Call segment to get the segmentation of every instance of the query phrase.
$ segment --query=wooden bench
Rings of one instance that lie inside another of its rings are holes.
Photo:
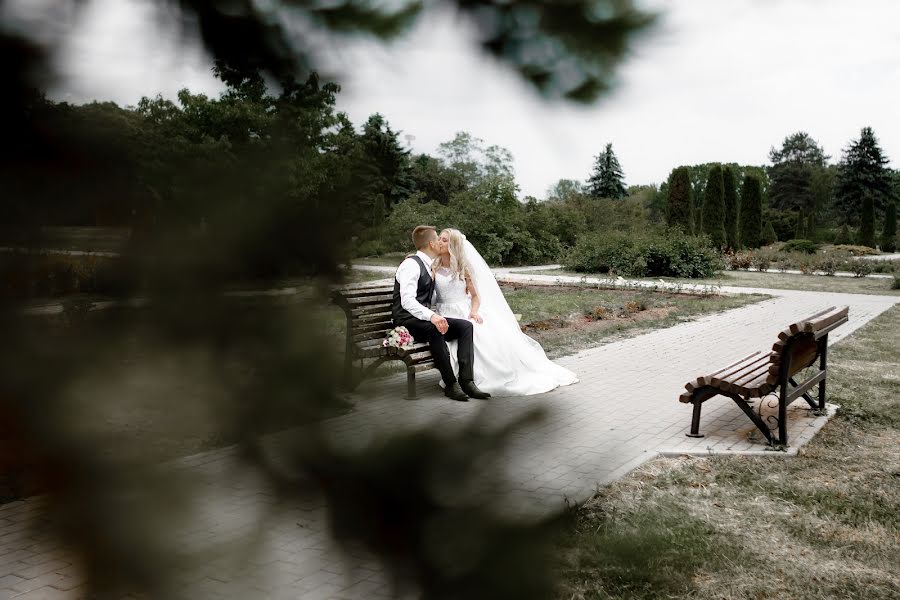
[[[718,394],[729,397],[738,405],[773,446],[787,446],[786,408],[795,400],[802,396],[810,406],[821,414],[825,412],[825,385],[827,362],[827,339],[830,332],[848,321],[848,306],[828,308],[790,326],[780,333],[771,350],[755,352],[710,374],[688,382],[685,386],[686,392],[679,396],[680,402],[693,404],[693,413],[689,437],[703,437],[699,430],[702,403]],[[751,399],[764,397],[771,393],[778,394],[778,417],[767,417],[776,422],[779,437],[775,438],[761,416],[752,411]],[[818,359],[819,365],[815,373],[801,383],[795,382],[794,375],[813,365]],[[814,401],[808,392],[818,384],[818,398]]]
[[[389,360],[400,360],[406,365],[407,379],[407,399],[416,399],[416,373],[435,368],[430,350],[427,343],[415,343],[411,348],[405,349],[382,346],[383,341],[389,331],[394,328],[392,320],[393,285],[381,285],[374,286],[346,286],[332,291],[332,302],[343,309],[346,317],[345,378],[349,390],[354,390],[376,367]],[[374,361],[364,368],[364,361],[369,359]],[[354,360],[359,360],[359,369],[354,369]]]

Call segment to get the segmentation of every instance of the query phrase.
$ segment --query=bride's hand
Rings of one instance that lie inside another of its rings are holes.
[[[483,323],[483,320],[481,316],[476,312],[472,311],[469,316],[469,319],[474,321],[479,324]]]

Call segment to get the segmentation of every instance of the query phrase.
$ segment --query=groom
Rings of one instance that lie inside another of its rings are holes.
[[[434,227],[422,225],[415,228],[412,233],[412,239],[417,251],[401,263],[396,274],[393,294],[392,315],[394,326],[405,326],[417,342],[428,342],[436,368],[440,371],[445,387],[444,394],[453,400],[468,401],[468,397],[483,399],[489,398],[490,394],[483,392],[474,384],[473,377],[474,350],[473,343],[473,325],[469,320],[445,318],[433,312],[430,308],[435,286],[431,270],[432,263],[439,255],[440,241]],[[454,374],[446,341],[458,341],[459,382]]]

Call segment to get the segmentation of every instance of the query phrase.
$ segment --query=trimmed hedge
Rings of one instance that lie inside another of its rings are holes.
[[[634,277],[661,276],[688,278],[704,278],[712,276],[723,267],[722,256],[712,246],[706,236],[690,236],[674,228],[657,234],[631,235],[623,233],[595,234],[582,237],[564,259],[564,267],[578,272],[609,273]]]

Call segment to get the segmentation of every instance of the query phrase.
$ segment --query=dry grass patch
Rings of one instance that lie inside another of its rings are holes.
[[[563,582],[560,598],[777,598],[794,599],[849,598],[884,599],[900,597],[900,510],[900,419],[897,371],[900,366],[900,305],[836,345],[830,354],[829,401],[843,404],[842,410],[796,458],[756,457],[667,458],[654,460],[601,492],[575,512],[571,534],[561,545]],[[619,541],[626,532],[643,555],[635,561]]]

